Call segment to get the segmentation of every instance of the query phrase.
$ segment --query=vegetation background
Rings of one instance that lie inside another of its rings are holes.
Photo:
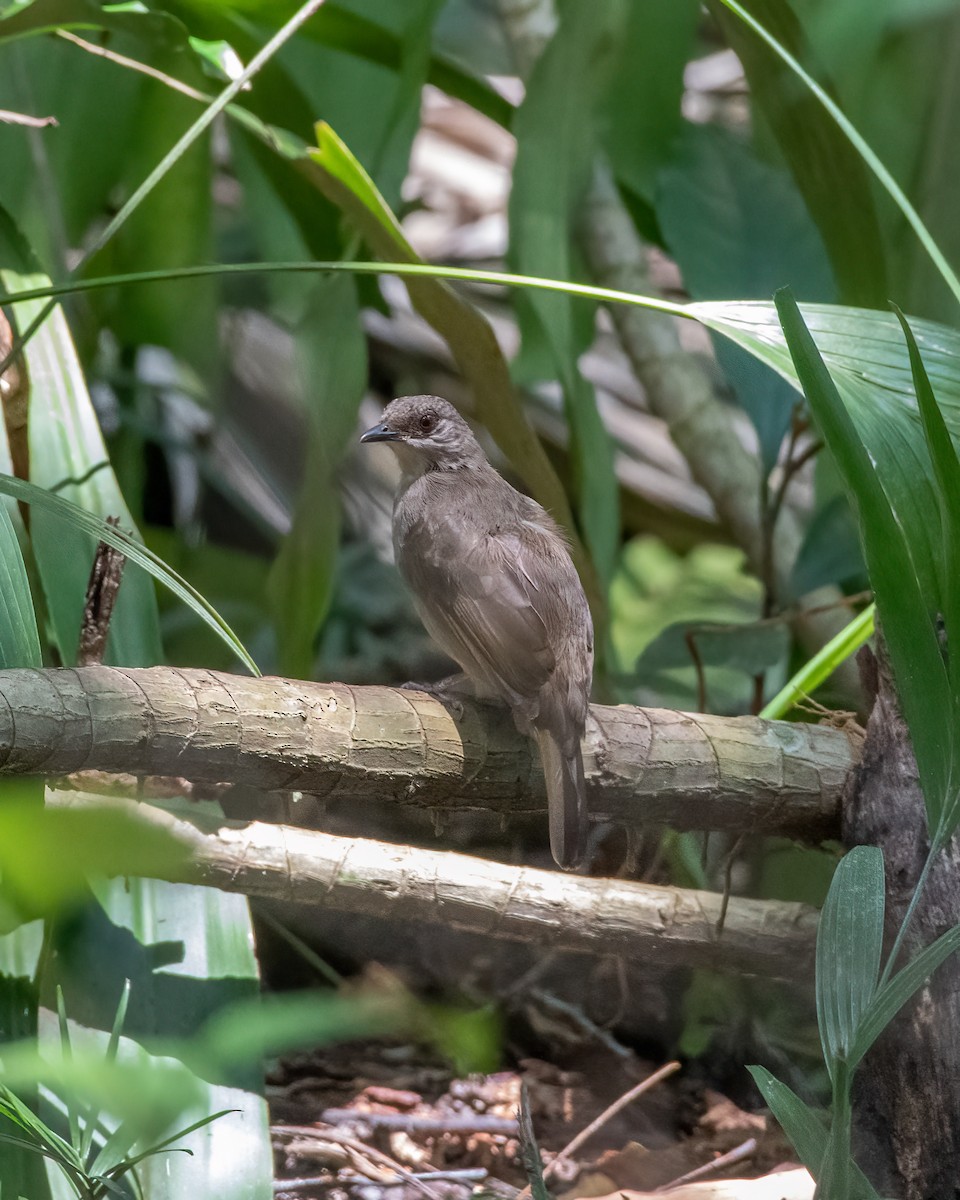
[[[679,0],[564,0],[556,5],[466,0],[332,0],[302,9],[284,0],[102,4],[95,0],[27,0],[0,7],[0,275],[6,295],[57,283],[226,264],[244,269],[73,291],[24,345],[30,426],[0,446],[0,468],[102,517],[115,515],[224,616],[262,673],[393,684],[445,673],[404,595],[389,554],[389,463],[355,451],[356,436],[391,395],[424,390],[448,395],[487,429],[496,463],[567,523],[600,631],[597,699],[734,714],[764,711],[786,680],[861,609],[876,580],[869,531],[862,550],[842,439],[805,408],[770,296],[789,285],[841,390],[907,545],[906,570],[920,598],[912,610],[891,582],[888,629],[895,669],[909,660],[916,609],[949,614],[940,541],[942,488],[924,440],[902,331],[888,302],[909,313],[950,432],[959,420],[960,364],[956,326],[957,290],[916,235],[910,216],[817,98],[730,5]],[[251,920],[243,899],[153,882],[83,883],[94,837],[77,844],[78,878],[66,889],[42,863],[6,897],[7,1039],[34,1035],[62,989],[67,1020],[101,1033],[90,1071],[125,1003],[121,1060],[148,1038],[184,1039],[205,1028],[191,1053],[212,1056],[165,1108],[152,1092],[131,1118],[130,1136],[157,1141],[172,1115],[241,1108],[209,1128],[205,1162],[175,1160],[146,1178],[147,1195],[175,1194],[197,1178],[231,1196],[269,1194],[269,1143],[228,1131],[263,1126],[254,1051],[225,1050],[208,1022],[258,989]],[[745,6],[810,73],[880,156],[947,261],[960,257],[953,169],[960,143],[960,7],[955,0],[753,0]],[[84,591],[96,538],[36,504],[26,521],[14,504],[3,509],[5,666],[74,664]],[[838,852],[759,840],[731,844],[658,830],[630,849],[648,878],[763,896],[823,902]],[[112,625],[106,662],[240,668],[236,639],[130,567]],[[772,1039],[781,1058],[793,1010],[744,984],[696,977],[680,986],[683,1018],[658,1030],[666,1050],[744,1058]],[[647,308],[496,284],[294,268],[374,259],[494,269],[643,294]],[[933,730],[918,750],[940,841],[950,832],[952,756],[941,733],[957,709],[951,681],[903,707]],[[30,1158],[3,1157],[3,1194],[39,1196],[47,1186]],[[825,704],[863,712],[863,698],[848,666],[818,696]],[[232,80],[231,103],[172,160],[163,158]],[[307,17],[241,86],[240,73],[298,12]],[[39,297],[8,308],[22,337],[45,310]],[[440,838],[490,851],[490,832],[458,829]],[[825,1079],[793,1040],[814,1096]],[[383,1021],[377,1006],[343,1033]],[[137,188],[161,164],[157,185],[141,198]],[[290,1038],[284,1015],[268,1048]],[[861,531],[873,511],[860,491]],[[349,812],[326,817],[352,832]],[[524,850],[543,855],[534,832]]]

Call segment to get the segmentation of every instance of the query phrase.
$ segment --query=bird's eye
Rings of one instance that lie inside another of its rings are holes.
[[[435,426],[436,418],[434,414],[429,412],[421,414],[418,424],[422,432],[429,432]]]

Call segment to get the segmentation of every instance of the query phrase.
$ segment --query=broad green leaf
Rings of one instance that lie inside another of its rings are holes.
[[[834,456],[859,517],[865,557],[902,704],[915,749],[931,831],[938,829],[954,771],[950,749],[955,718],[951,693],[936,628],[940,583],[932,558],[926,563],[916,555],[922,533],[939,527],[939,507],[929,485],[921,492],[920,481],[929,480],[932,471],[922,436],[903,411],[891,412],[887,420],[875,412],[864,415],[873,419],[857,428],[793,299],[787,294],[778,292],[777,305],[796,368],[818,426]],[[917,511],[919,494],[926,504]],[[913,449],[913,462],[906,452]]]
[[[65,524],[91,535],[91,541],[101,540],[121,551],[131,561],[162,583],[212,629],[233,651],[241,662],[254,674],[259,674],[256,664],[225,622],[187,581],[182,579],[129,533],[108,524],[92,513],[51,492],[20,480],[0,474],[0,495],[11,496],[57,518],[61,526]]]
[[[0,668],[31,666],[41,666],[41,652],[31,593],[18,538],[9,511],[4,503],[0,503]]]
[[[684,90],[684,68],[694,52],[701,7],[698,0],[672,0],[668,5],[656,0],[631,0],[617,48],[617,58],[600,111],[600,134],[619,183],[652,205],[659,168],[670,158],[671,145],[682,127],[681,102]]]
[[[916,953],[904,968],[878,989],[860,1019],[855,1039],[849,1051],[849,1066],[852,1071],[886,1027],[903,1007],[929,979],[940,964],[960,949],[960,926],[955,926],[939,937],[935,942]]]
[[[857,528],[845,496],[839,494],[828,497],[818,497],[819,506],[810,519],[790,577],[790,595],[795,598],[802,597],[827,584],[859,582],[861,586],[851,589],[858,592],[867,584]]]
[[[710,6],[742,62],[755,101],[778,142],[811,215],[820,230],[831,261],[842,299],[851,304],[883,306],[888,297],[882,235],[868,173],[861,157],[816,98],[799,86],[793,72],[739,19],[724,11],[724,7],[739,11],[725,0],[711,0]],[[746,0],[745,10],[806,65],[810,63],[811,50],[795,10],[777,0]]]
[[[851,849],[838,866],[821,914],[817,937],[816,976],[818,1023],[826,1063],[832,1077],[836,1077],[838,1066],[848,1058],[864,1016],[876,992],[883,938],[884,886],[883,855],[878,847],[859,846]]]
[[[656,207],[666,246],[681,269],[686,288],[696,301],[727,297],[766,298],[786,283],[804,300],[833,301],[836,289],[823,243],[789,174],[764,162],[744,139],[713,126],[688,125],[658,179]],[[772,370],[725,339],[714,338],[717,357],[732,388],[758,432],[764,469],[772,469],[797,401],[792,387]]]
[[[622,24],[620,6],[608,0],[591,5],[569,4],[562,7],[560,25],[537,61],[527,81],[525,97],[513,124],[518,146],[508,211],[510,234],[509,260],[517,271],[568,279],[573,273],[572,224],[594,160],[596,136],[595,108],[600,99]],[[571,447],[579,523],[602,583],[610,580],[619,543],[619,500],[612,444],[598,413],[595,392],[579,371],[578,360],[594,336],[592,312],[585,313],[567,297],[532,291],[516,295],[524,342],[537,335],[547,342],[550,374],[559,378],[572,437]],[[570,79],[578,79],[580,86],[571,88]]]

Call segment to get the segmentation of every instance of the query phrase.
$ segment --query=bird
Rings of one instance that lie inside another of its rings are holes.
[[[539,749],[547,793],[551,853],[564,870],[581,866],[586,852],[587,812],[582,746],[593,671],[593,629],[589,607],[563,532],[544,508],[509,484],[491,465],[471,428],[451,403],[433,395],[411,395],[392,400],[383,411],[381,423],[363,433],[361,443],[385,442],[398,458],[401,474],[393,508],[392,531],[396,562],[425,628],[442,650],[459,664],[464,674],[447,682],[453,691],[471,690],[478,699],[506,703],[520,732],[535,739]]]

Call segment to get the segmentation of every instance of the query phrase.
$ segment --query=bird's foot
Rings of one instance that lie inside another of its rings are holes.
[[[465,673],[458,673],[441,680],[430,683],[422,683],[409,681],[401,685],[401,690],[421,691],[435,698],[451,711],[456,721],[460,722],[464,715],[464,707],[461,698],[473,698],[473,687]]]

